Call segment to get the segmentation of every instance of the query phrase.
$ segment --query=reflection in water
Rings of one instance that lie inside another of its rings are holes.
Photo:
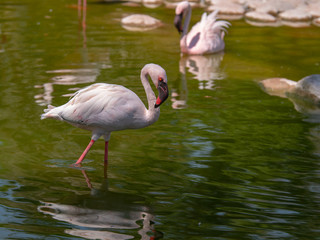
[[[188,92],[186,78],[186,69],[194,76],[193,78],[199,80],[199,89],[201,90],[205,89],[212,90],[214,89],[214,80],[220,80],[225,78],[225,73],[221,70],[220,66],[223,59],[224,53],[220,52],[215,54],[207,55],[194,55],[190,56],[186,55],[181,55],[179,63],[179,69],[181,76],[181,81],[177,81],[178,84],[172,88],[172,95],[171,99],[173,103],[171,108],[178,109],[186,108],[187,104],[187,94]]]
[[[171,95],[172,107],[174,109],[183,109],[187,107],[187,97],[188,93],[186,77],[184,73],[180,72],[180,75],[181,79],[180,81],[178,76],[178,78],[173,84],[171,91]]]
[[[83,30],[83,32],[84,34],[86,30],[86,16],[87,4],[87,0],[82,0],[78,0],[78,14],[79,24],[80,22]],[[81,2],[83,1],[83,5]],[[85,37],[85,33],[84,35],[84,37]],[[84,38],[85,41],[86,38],[85,38]],[[82,13],[81,11],[82,9]]]
[[[208,55],[182,56],[180,60],[180,70],[187,67],[189,72],[193,74],[195,79],[199,80],[199,89],[206,89],[213,90],[214,86],[214,80],[220,80],[225,78],[225,73],[221,70],[220,66],[223,59],[224,53],[220,51],[220,53]]]
[[[43,88],[43,93],[35,95],[35,102],[41,106],[46,106],[52,103],[53,98],[52,94],[54,90],[54,85],[72,85],[95,82],[96,79],[100,72],[98,68],[94,65],[90,64],[88,60],[88,53],[86,35],[86,11],[87,9],[86,4],[86,0],[82,0],[78,0],[78,6],[77,4],[78,14],[78,18],[80,29],[83,46],[81,50],[82,56],[82,63],[80,63],[81,68],[75,69],[60,69],[47,71],[46,73],[56,75],[51,78],[52,82],[45,83],[42,85],[36,85],[35,88]],[[68,90],[73,92],[80,88],[72,88]],[[72,95],[74,93],[63,95],[67,97]],[[83,1],[82,5],[81,1]]]
[[[7,40],[6,41],[6,36],[7,35],[3,34],[2,30],[2,26],[0,23],[0,53],[1,53],[5,52],[4,45],[5,44]]]
[[[85,83],[89,83],[94,82],[99,74],[99,69],[93,69],[87,68],[85,69],[64,69],[48,71],[46,72],[51,74],[55,74],[55,76],[51,78],[52,82],[46,83],[42,85],[36,85],[35,88],[43,88],[43,93],[35,95],[36,103],[41,106],[45,106],[51,104],[53,98],[52,94],[54,90],[54,85],[73,85]],[[71,88],[70,91],[79,90],[76,88]],[[69,96],[72,94],[64,95],[65,96]]]
[[[69,223],[75,226],[75,228],[65,230],[66,233],[76,236],[83,237],[90,239],[108,239],[113,240],[132,239],[134,236],[122,233],[117,233],[116,231],[128,229],[139,229],[138,232],[142,239],[146,240],[162,238],[162,234],[154,230],[152,221],[154,217],[150,212],[149,208],[137,203],[144,200],[139,198],[138,196],[125,193],[119,193],[108,190],[108,179],[105,178],[100,189],[94,189],[89,178],[84,169],[82,171],[88,186],[91,190],[91,194],[79,196],[81,202],[72,205],[47,202],[42,202],[42,205],[38,206],[38,211],[50,215],[55,219]]]

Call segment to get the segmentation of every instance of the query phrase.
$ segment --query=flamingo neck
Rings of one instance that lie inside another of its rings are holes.
[[[183,29],[180,40],[180,44],[181,52],[183,53],[187,53],[187,38],[188,30],[191,18],[192,9],[191,9],[190,5],[186,8],[185,13],[185,19],[183,27]]]
[[[148,104],[148,109],[146,109],[146,115],[145,115],[147,123],[148,122],[150,122],[150,124],[154,122],[158,119],[159,115],[159,108],[155,108],[156,98],[156,96],[153,91],[151,87],[149,82],[148,77],[150,75],[148,69],[143,69],[143,71],[141,73],[141,81],[146,93]]]

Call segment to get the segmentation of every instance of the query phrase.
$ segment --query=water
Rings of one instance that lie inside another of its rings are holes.
[[[260,80],[272,77],[284,77],[296,81],[308,75],[319,73],[319,28],[259,27],[250,26],[243,20],[233,21],[226,39],[225,53],[204,57],[181,58],[179,53],[178,34],[172,24],[174,11],[163,6],[155,9],[125,6],[119,3],[105,4],[90,0],[87,12],[86,29],[82,28],[75,1],[20,1],[8,0],[0,4],[0,89],[1,93],[0,136],[0,239],[220,239],[319,239],[320,167],[319,123],[297,111],[290,100],[268,95],[257,85]],[[47,104],[59,105],[65,103],[75,90],[95,82],[117,83],[130,88],[145,100],[145,96],[139,79],[140,69],[151,61],[166,68],[171,96],[161,108],[161,116],[157,123],[145,129],[116,132],[112,134],[109,149],[110,164],[105,179],[103,163],[104,144],[102,140],[98,141],[88,155],[81,170],[71,167],[89,142],[90,133],[57,121],[40,120],[40,115]],[[142,12],[164,21],[164,26],[153,31],[138,33],[127,31],[120,26],[120,18],[126,14]],[[199,20],[203,9],[194,9],[192,22]]]

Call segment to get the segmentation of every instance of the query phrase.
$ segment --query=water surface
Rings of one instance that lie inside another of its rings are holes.
[[[320,170],[319,123],[297,111],[290,100],[268,95],[257,85],[260,80],[272,77],[284,77],[296,81],[308,75],[319,73],[319,28],[313,26],[306,28],[276,27],[254,27],[241,20],[233,21],[226,38],[226,49],[224,53],[207,56],[181,57],[179,51],[178,34],[172,24],[174,11],[163,6],[155,9],[125,6],[120,3],[111,4],[89,1],[85,29],[76,7],[77,1],[21,1],[9,0],[0,4],[0,88],[1,93],[0,136],[0,235],[2,239],[217,239],[319,239]],[[40,115],[47,104],[58,105],[65,103],[74,91],[95,82],[101,82],[121,84],[133,90],[145,101],[145,94],[139,79],[140,69],[150,61],[159,64],[166,69],[171,96],[161,107],[161,116],[157,123],[145,129],[113,132],[109,146],[110,165],[105,179],[103,163],[104,141],[97,141],[84,162],[83,169],[70,168],[89,142],[90,133],[58,121],[40,120]],[[120,19],[129,13],[145,13],[164,21],[163,27],[147,32],[131,32],[121,28]],[[202,9],[193,9],[192,24],[201,18]]]

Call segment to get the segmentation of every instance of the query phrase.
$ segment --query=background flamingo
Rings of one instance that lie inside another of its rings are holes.
[[[224,36],[227,28],[229,27],[230,23],[224,20],[216,21],[216,18],[218,11],[215,11],[208,15],[204,12],[200,22],[196,23],[188,34],[188,29],[191,17],[191,13],[192,11],[189,2],[185,1],[178,4],[175,10],[176,17],[175,15],[174,23],[176,27],[181,34],[180,43],[181,52],[187,54],[202,54],[213,53],[218,52],[223,50],[225,46],[224,40]],[[185,19],[182,29],[182,23],[184,17]]]
[[[121,130],[142,128],[150,125],[157,121],[160,113],[159,106],[167,99],[168,95],[167,78],[165,70],[161,66],[154,64],[146,64],[141,71],[141,81],[146,93],[148,102],[148,110],[138,96],[132,91],[120,85],[100,83],[93,84],[76,92],[71,100],[62,106],[56,107],[49,105],[44,114],[41,115],[41,119],[51,118],[64,121],[80,128],[92,131],[91,141],[76,163],[80,164],[96,140],[103,136],[105,140],[105,164],[108,160],[108,144],[111,132]],[[160,93],[158,97],[156,97],[148,81],[148,75]]]

